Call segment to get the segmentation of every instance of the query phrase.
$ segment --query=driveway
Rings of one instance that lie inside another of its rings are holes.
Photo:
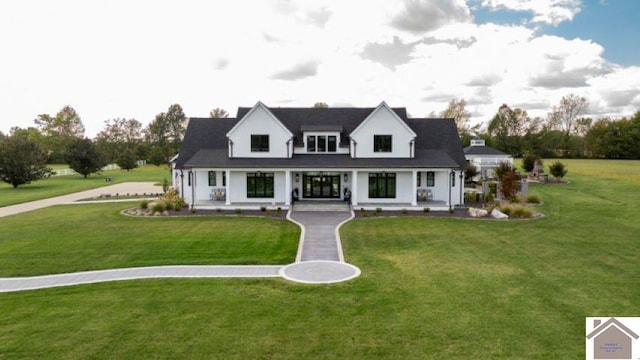
[[[154,182],[126,182],[70,194],[9,206],[0,207],[0,217],[4,217],[40,209],[48,207],[72,202],[87,198],[98,197],[103,194],[108,194],[112,195],[119,194],[139,194],[148,193],[146,194],[162,193],[162,187],[154,185]]]

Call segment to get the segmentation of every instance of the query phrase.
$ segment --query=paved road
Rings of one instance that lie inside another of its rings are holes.
[[[66,195],[49,198],[10,206],[0,207],[0,217],[8,216],[44,208],[56,205],[68,203],[87,198],[97,197],[103,194],[109,194],[113,195],[118,194],[143,194],[162,193],[162,187],[154,185],[154,182],[127,182],[89,190]]]

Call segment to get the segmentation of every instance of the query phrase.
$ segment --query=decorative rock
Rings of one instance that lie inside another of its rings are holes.
[[[494,208],[491,213],[491,215],[493,218],[500,219],[506,219],[510,217],[499,210],[500,209]]]
[[[488,211],[487,210],[474,208],[470,207],[472,208],[469,208],[469,215],[472,217],[485,217],[488,215]]]

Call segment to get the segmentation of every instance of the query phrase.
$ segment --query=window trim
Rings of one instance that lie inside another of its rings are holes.
[[[250,172],[246,172],[246,194],[247,198],[274,198],[275,193],[274,180],[274,173]],[[250,178],[254,179],[253,185],[253,189],[249,188],[251,187]]]
[[[427,172],[426,181],[426,186],[429,187],[434,187],[435,185],[435,172],[431,171],[429,171]]]
[[[392,152],[393,145],[393,140],[392,135],[376,134],[373,140],[373,149],[374,153],[388,153]]]
[[[384,172],[380,173],[368,173],[368,194],[370,199],[375,199],[396,198],[397,194],[397,178],[396,173],[389,173]]]
[[[269,140],[269,135],[267,134],[252,134],[251,137],[251,142],[250,146],[251,148],[251,152],[268,152],[270,151]]]
[[[208,171],[208,182],[209,186],[217,186],[217,184],[216,171]]]

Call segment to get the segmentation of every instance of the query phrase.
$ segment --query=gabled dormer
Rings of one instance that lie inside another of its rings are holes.
[[[263,103],[259,102],[249,110],[227,134],[230,158],[288,158],[292,156],[293,150],[293,135],[271,111]]]
[[[414,157],[415,150],[414,150],[416,134],[384,101],[379,106],[370,113],[350,134],[350,149],[351,157],[356,158],[410,158]]]

